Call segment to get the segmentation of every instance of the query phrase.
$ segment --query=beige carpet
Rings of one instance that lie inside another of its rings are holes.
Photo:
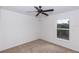
[[[57,45],[53,44],[43,40],[39,39],[40,40],[31,41],[33,42],[26,43],[22,45],[17,46],[13,48],[8,49],[0,52],[3,53],[76,53],[76,51],[71,50]]]

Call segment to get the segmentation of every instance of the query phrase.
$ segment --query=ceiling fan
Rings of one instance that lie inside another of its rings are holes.
[[[55,10],[53,9],[44,10],[43,11],[42,6],[37,6],[39,7],[35,6],[34,7],[37,11],[38,13],[36,15],[37,17],[40,13],[41,14],[48,16],[50,16],[46,13],[44,12],[50,12]]]

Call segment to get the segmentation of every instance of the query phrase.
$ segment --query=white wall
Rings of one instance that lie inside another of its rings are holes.
[[[36,40],[38,37],[38,22],[37,18],[36,18],[32,16],[25,15],[11,11],[10,10],[0,9],[0,51],[5,49],[13,47],[18,45],[21,44],[34,40]]]
[[[65,47],[78,51],[79,51],[79,10],[75,10],[73,11],[67,12],[55,15],[53,15],[43,18],[43,26],[42,37],[40,38],[44,38],[43,39],[51,42]],[[57,33],[57,29],[56,31],[57,27],[56,20],[59,19],[63,19],[64,18],[69,18],[70,20],[70,40],[69,41],[67,40],[61,40],[57,39],[57,35],[56,37]]]
[[[40,14],[37,18],[39,19],[37,19],[38,21],[38,39],[42,39],[42,35],[43,27],[43,21],[41,20],[44,20],[44,16]]]

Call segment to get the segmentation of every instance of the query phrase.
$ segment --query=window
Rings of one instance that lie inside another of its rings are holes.
[[[64,40],[69,40],[69,19],[59,19],[61,20],[57,20],[57,38],[66,39]]]

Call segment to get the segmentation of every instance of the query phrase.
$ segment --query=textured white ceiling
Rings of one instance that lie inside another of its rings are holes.
[[[2,6],[2,8],[6,9],[17,12],[25,14],[34,14],[35,13],[36,15],[36,12],[32,12],[37,10],[32,6]],[[56,14],[69,11],[79,9],[79,6],[43,6],[42,9],[52,9],[53,7],[54,11],[55,12],[50,12],[47,14],[52,14],[50,13]]]

